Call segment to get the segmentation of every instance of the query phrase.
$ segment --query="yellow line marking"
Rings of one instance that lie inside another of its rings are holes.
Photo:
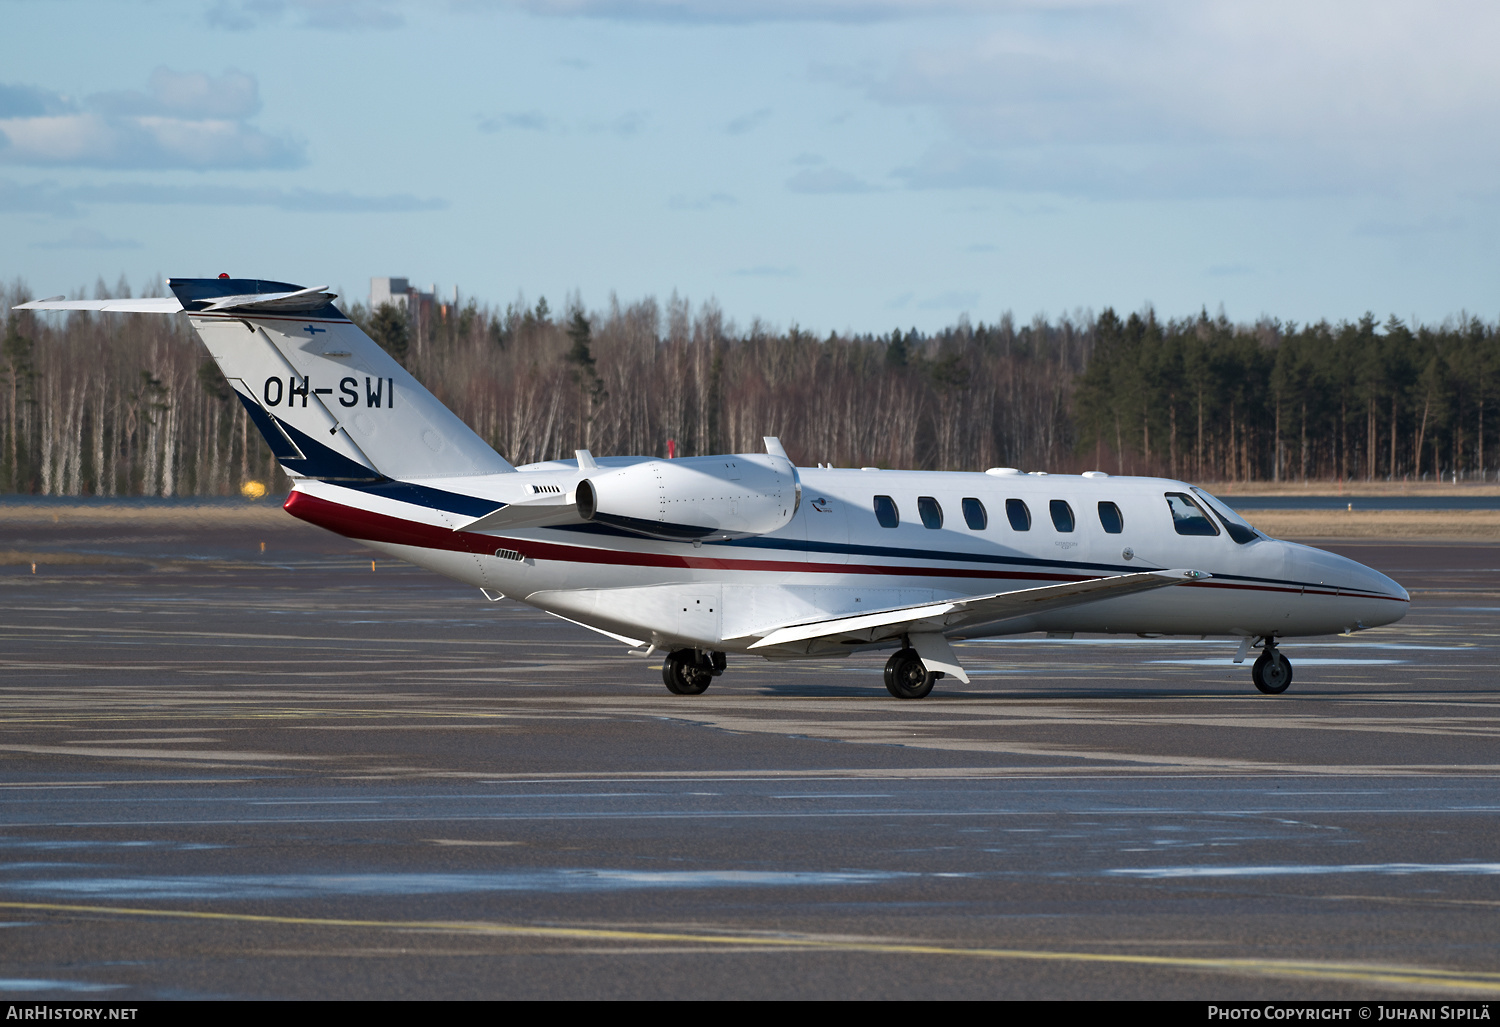
[[[460,932],[465,934],[569,940],[689,944],[741,948],[851,952],[892,955],[922,955],[1085,964],[1109,964],[1189,970],[1202,970],[1384,985],[1397,988],[1434,989],[1500,994],[1500,973],[1432,968],[1285,960],[1180,957],[995,948],[970,948],[913,942],[885,942],[847,938],[554,927],[447,921],[397,921],[303,917],[45,903],[0,902],[0,909],[284,925]]]

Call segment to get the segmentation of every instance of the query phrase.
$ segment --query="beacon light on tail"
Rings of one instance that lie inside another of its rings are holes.
[[[503,594],[663,658],[663,680],[674,694],[701,694],[737,653],[774,659],[827,658],[889,649],[885,685],[898,698],[923,698],[944,675],[968,680],[950,640],[1034,632],[1221,636],[1236,644],[1235,663],[1259,649],[1251,679],[1261,692],[1280,694],[1293,679],[1281,639],[1361,630],[1400,620],[1410,604],[1406,591],[1384,575],[1335,554],[1267,538],[1206,492],[1181,481],[1154,478],[795,468],[776,439],[766,438],[766,452],[682,459],[577,456],[516,468],[507,462],[339,311],[324,288],[225,277],[170,280],[171,298],[91,301],[43,300],[16,309],[185,314],[293,482],[288,513],[480,589],[491,599]]]

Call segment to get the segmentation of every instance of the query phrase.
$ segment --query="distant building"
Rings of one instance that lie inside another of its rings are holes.
[[[411,287],[409,279],[404,277],[371,277],[370,308],[371,315],[384,304],[391,304],[404,309],[411,325],[414,342],[418,353],[422,351],[424,338],[440,321],[446,321],[452,311],[456,311],[459,299],[458,286],[454,286],[451,304],[439,301],[436,283],[426,292]]]
[[[408,279],[404,277],[373,277],[371,281],[370,296],[370,308],[372,312],[387,303],[404,307],[410,316],[416,318],[429,311],[436,298],[436,286],[432,285],[430,293],[412,289]]]

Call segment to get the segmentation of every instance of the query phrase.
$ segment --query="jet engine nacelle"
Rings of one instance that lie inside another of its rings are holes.
[[[657,538],[677,540],[743,537],[771,533],[789,523],[800,505],[800,482],[795,468],[785,456],[765,454],[735,455],[648,461],[613,470],[603,470],[579,482],[575,493],[579,517]]]

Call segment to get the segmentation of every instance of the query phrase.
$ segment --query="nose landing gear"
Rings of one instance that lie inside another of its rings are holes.
[[[1280,651],[1273,638],[1265,638],[1264,643],[1264,650],[1254,664],[1252,670],[1252,679],[1257,689],[1262,693],[1275,695],[1285,692],[1292,682],[1293,674],[1291,663]]]
[[[724,652],[707,652],[696,649],[680,649],[669,654],[663,661],[663,679],[668,691],[678,695],[698,695],[706,691],[712,680],[723,672],[727,664]]]

